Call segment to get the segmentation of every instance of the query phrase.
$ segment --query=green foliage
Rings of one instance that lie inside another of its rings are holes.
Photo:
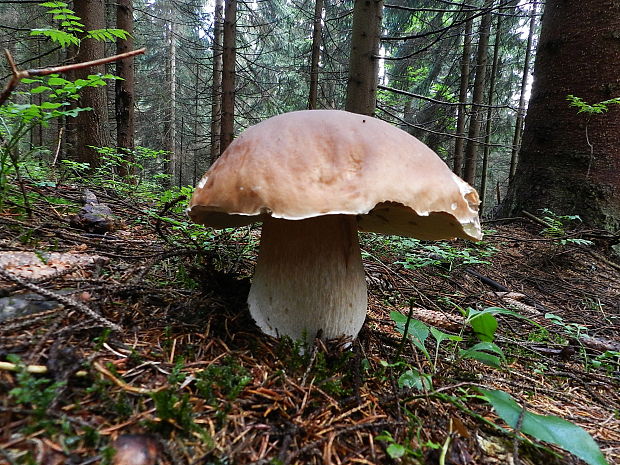
[[[456,247],[453,242],[443,241],[431,242],[431,243],[409,238],[391,238],[390,243],[401,252],[403,259],[396,262],[401,264],[407,269],[418,269],[431,265],[444,266],[451,270],[460,266],[466,266],[480,264],[489,264],[488,258],[492,257],[497,251],[495,247],[490,245],[484,241],[467,247]]]
[[[505,362],[505,357],[501,348],[492,342],[480,342],[467,349],[460,349],[459,354],[460,358],[467,359],[473,359],[492,367],[499,368],[502,362]]]
[[[50,76],[21,79],[22,84],[30,85],[29,90],[14,92],[14,101],[10,101],[0,107],[0,172],[0,210],[4,207],[3,201],[6,197],[9,183],[13,177],[21,181],[24,168],[24,159],[35,149],[31,148],[23,153],[23,142],[35,126],[47,127],[52,120],[62,117],[76,117],[80,112],[90,110],[90,108],[80,108],[75,105],[81,90],[88,87],[99,87],[105,85],[107,80],[116,79],[114,75],[105,75],[93,74],[73,82],[54,74]],[[78,35],[85,32],[78,16],[68,7],[68,3],[60,1],[52,1],[40,4],[52,17],[52,21],[59,23],[59,28],[48,28],[31,30],[31,35],[44,36],[63,47],[81,44]],[[98,40],[110,40],[116,38],[125,38],[128,34],[116,29],[106,29],[87,32],[85,36]],[[25,193],[22,192],[24,208],[28,211],[29,205]],[[23,101],[33,101],[35,95],[41,99],[41,103],[23,103]]]
[[[196,390],[198,395],[206,400],[210,405],[217,406],[222,399],[232,401],[238,397],[245,387],[250,383],[252,379],[247,369],[232,358],[227,358],[220,364],[214,364],[210,366],[196,375]]]
[[[604,353],[597,356],[589,362],[593,368],[599,368],[607,372],[609,375],[615,375],[620,378],[620,351],[605,351]]]
[[[155,406],[156,414],[160,421],[158,424],[153,425],[153,429],[159,432],[169,432],[172,427],[176,427],[181,430],[184,434],[188,435],[200,428],[194,421],[194,416],[189,394],[185,393],[181,394],[176,392],[172,389],[165,389],[154,392],[150,394]]]
[[[169,386],[167,388],[154,391],[149,394],[155,406],[155,413],[159,420],[158,422],[152,422],[148,424],[151,429],[159,433],[167,435],[174,429],[180,430],[182,434],[189,436],[195,433],[206,441],[210,441],[208,434],[202,427],[195,422],[195,415],[192,404],[190,400],[190,394],[186,392],[181,392],[179,388],[187,376],[184,372],[184,361],[180,358],[173,367],[168,377],[168,382]]]
[[[544,215],[542,219],[550,226],[545,227],[541,232],[545,237],[556,238],[561,245],[572,244],[583,245],[588,246],[593,245],[593,242],[585,239],[577,238],[571,238],[563,237],[567,235],[568,229],[574,222],[581,222],[581,219],[579,215],[559,215],[546,208],[541,210]]]
[[[540,328],[541,326],[532,320],[525,317],[516,312],[498,307],[488,307],[482,310],[478,310],[471,308],[466,309],[464,313],[466,317],[466,322],[470,324],[476,335],[481,341],[489,342],[493,341],[495,333],[498,327],[498,323],[494,315],[506,315],[527,320],[530,323]]]
[[[577,108],[577,113],[585,113],[589,115],[593,115],[606,113],[611,105],[616,104],[620,104],[620,97],[610,99],[593,104],[589,104],[579,97],[572,95],[568,95],[567,99],[569,102],[569,106]]]
[[[388,431],[383,431],[381,434],[375,437],[376,440],[383,441],[387,443],[386,452],[390,458],[395,459],[399,459],[406,456],[415,456],[420,457],[421,453],[410,448],[404,445],[398,443]]]
[[[566,323],[561,316],[549,312],[545,314],[545,318],[552,322],[556,325],[562,327],[565,332],[571,337],[578,338],[583,334],[587,334],[587,327],[576,323]]]
[[[554,416],[545,416],[532,413],[523,408],[508,394],[502,391],[478,388],[485,400],[491,404],[497,413],[508,425],[517,430],[540,440],[554,444],[568,451],[591,465],[608,465],[598,446],[589,434],[580,427],[561,418]]]
[[[419,370],[413,369],[408,369],[399,376],[398,383],[399,388],[412,388],[416,389],[420,391],[429,391],[433,389],[432,376],[428,374],[421,373]]]
[[[100,41],[113,41],[117,39],[126,39],[129,35],[126,31],[112,28],[84,31],[84,25],[72,9],[68,8],[68,3],[60,1],[52,1],[39,4],[41,6],[47,8],[47,14],[52,15],[52,20],[58,23],[59,28],[41,28],[32,30],[30,34],[34,36],[43,36],[58,44],[64,48],[71,45],[79,46],[81,40],[90,38]]]
[[[36,416],[40,418],[43,416],[55,398],[57,390],[65,384],[62,382],[54,382],[47,378],[35,375],[28,372],[27,368],[21,361],[17,355],[9,354],[6,359],[18,366],[18,370],[16,376],[16,386],[9,391],[9,396],[17,403],[34,410]]]
[[[512,311],[496,307],[490,307],[483,310],[477,310],[469,308],[464,312],[466,317],[465,324],[471,326],[474,334],[481,341],[468,348],[458,348],[458,359],[473,359],[490,366],[498,368],[505,359],[502,349],[493,342],[499,324],[493,314],[502,314],[520,318],[524,317]],[[396,324],[396,328],[402,335],[407,327],[407,336],[414,346],[423,353],[432,366],[435,372],[439,354],[439,346],[445,341],[452,341],[455,348],[463,341],[463,337],[445,333],[416,319],[411,318],[399,312],[394,311],[390,314],[392,319]],[[426,347],[425,342],[431,334],[435,341],[435,351],[433,358]],[[528,319],[533,324],[540,326]]]

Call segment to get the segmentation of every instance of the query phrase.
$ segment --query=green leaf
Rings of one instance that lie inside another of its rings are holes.
[[[482,341],[489,342],[493,341],[496,331],[498,327],[498,322],[496,318],[490,313],[480,313],[470,318],[469,322],[477,337]]]
[[[429,327],[420,321],[413,318],[409,320],[408,331],[408,335],[415,346],[424,353],[426,357],[430,359],[430,355],[423,344],[428,337],[429,333]],[[397,330],[403,335],[407,324],[408,317],[396,311],[392,311],[390,314],[393,321],[395,321]]]
[[[53,90],[49,87],[40,85],[30,90],[30,93],[34,94],[38,94],[43,92]]]
[[[39,106],[43,109],[56,109],[62,106],[64,104],[60,103],[48,102],[44,102]]]
[[[105,29],[101,29],[93,30],[89,31],[86,37],[101,41],[112,41],[116,38],[125,39],[129,36],[128,32],[122,29],[109,28]]]
[[[398,384],[399,388],[414,388],[421,391],[426,390],[432,390],[432,377],[426,374],[422,374],[416,370],[407,370],[400,376],[398,380]]]
[[[67,80],[59,77],[50,77],[47,82],[49,86],[65,86],[65,85],[70,83],[71,82]]]
[[[506,359],[503,352],[499,346],[491,342],[481,342],[468,349],[460,350],[459,354],[461,358],[476,360],[493,367],[497,368],[501,366],[501,361]]]
[[[405,447],[399,444],[393,443],[387,447],[386,451],[389,456],[393,459],[400,458],[404,456],[406,452],[406,451]]]
[[[39,5],[44,7],[53,8],[60,8],[67,7],[68,3],[60,1],[49,1],[51,2],[40,3]]]
[[[445,333],[432,326],[431,325],[430,330],[430,331],[432,335],[436,340],[437,341],[437,345],[439,345],[445,340],[449,340],[459,342],[463,340],[463,338],[459,336]]]
[[[521,431],[540,440],[554,444],[575,455],[591,465],[609,465],[591,435],[580,427],[557,416],[547,416],[535,414],[524,409],[507,393],[497,390],[488,390],[479,388],[479,390],[493,407],[498,415],[512,428],[516,427],[522,414]]]
[[[54,29],[34,29],[29,33],[34,36],[42,35],[47,37],[54,42],[58,43],[63,47],[73,44],[74,45],[79,45],[80,41],[75,35],[62,31]]]

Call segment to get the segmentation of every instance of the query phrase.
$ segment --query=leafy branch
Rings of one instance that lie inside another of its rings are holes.
[[[0,96],[0,106],[5,102],[22,79],[53,74],[58,74],[73,70],[77,70],[100,65],[128,58],[145,53],[146,49],[141,47],[141,49],[86,62],[54,67],[43,68],[39,69],[18,70],[13,58],[9,51],[5,49],[6,56],[12,71],[12,76],[5,86]]]
[[[594,158],[594,147],[590,141],[588,130],[589,124],[592,116],[606,113],[609,109],[609,106],[615,104],[620,104],[620,97],[610,99],[592,104],[585,102],[582,98],[572,95],[568,95],[567,99],[569,102],[569,106],[576,107],[578,114],[585,113],[587,116],[585,130],[586,141],[590,150],[590,155],[586,177],[589,177],[591,169],[592,162]]]

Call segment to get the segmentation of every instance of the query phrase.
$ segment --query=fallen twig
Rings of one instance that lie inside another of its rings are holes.
[[[121,327],[95,312],[95,311],[83,304],[67,297],[58,294],[28,282],[3,269],[0,269],[0,276],[6,279],[32,291],[40,295],[47,297],[63,304],[68,307],[74,308],[98,322],[104,326],[116,331],[121,331]]]

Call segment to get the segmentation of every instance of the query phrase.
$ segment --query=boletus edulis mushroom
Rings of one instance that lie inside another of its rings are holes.
[[[250,314],[263,332],[272,335],[311,340],[320,330],[323,338],[355,337],[363,325],[367,307],[367,289],[358,238],[358,230],[413,237],[424,240],[460,238],[478,240],[482,237],[478,214],[479,195],[472,187],[456,176],[436,154],[413,136],[383,121],[367,116],[336,110],[309,110],[288,113],[273,117],[247,129],[235,139],[200,181],[190,202],[189,215],[194,222],[217,228],[233,227],[263,222],[259,253],[248,299]]]

